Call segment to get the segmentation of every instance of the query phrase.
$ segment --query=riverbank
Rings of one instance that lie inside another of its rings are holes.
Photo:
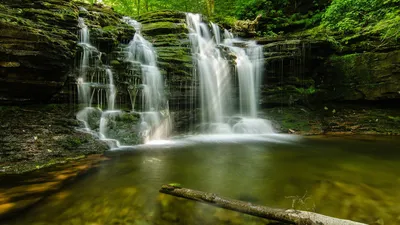
[[[15,174],[22,173],[46,167],[57,164],[73,161],[84,158],[88,155],[97,154],[101,154],[108,149],[107,144],[98,140],[90,134],[79,131],[76,129],[82,126],[75,118],[75,109],[71,106],[67,104],[50,104],[46,105],[6,106],[0,106],[0,174]]]

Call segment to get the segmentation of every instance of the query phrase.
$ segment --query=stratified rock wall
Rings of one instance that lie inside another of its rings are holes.
[[[297,104],[307,104],[312,96],[316,91],[315,78],[320,76],[323,71],[323,66],[326,59],[333,51],[327,42],[308,39],[284,39],[262,39],[258,40],[259,44],[263,45],[265,67],[264,71],[263,83],[261,89],[261,104],[267,107],[276,106],[289,106]]]
[[[166,11],[158,11],[142,15],[137,19],[143,25],[142,32],[145,37],[153,44],[157,52],[158,65],[164,77],[166,85],[167,97],[169,100],[170,111],[174,112],[174,127],[180,129],[188,126],[189,121],[196,120],[196,103],[192,99],[196,99],[197,91],[193,88],[197,85],[192,82],[193,66],[190,43],[188,35],[188,30],[186,26],[186,16],[184,12]]]
[[[323,95],[326,101],[339,100],[353,101],[362,100],[378,101],[381,100],[400,100],[400,50],[387,52],[371,52],[350,54],[341,56],[331,56],[326,63],[326,67],[328,72],[319,82],[319,86],[325,90]]]
[[[45,1],[27,0],[3,0],[0,5],[0,102],[7,102],[11,103],[22,102],[43,102],[48,100],[61,89],[67,77],[67,74],[73,64],[76,49],[78,9],[70,0],[49,0]]]

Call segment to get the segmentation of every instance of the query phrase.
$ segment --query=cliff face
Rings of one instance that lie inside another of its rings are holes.
[[[23,105],[19,108],[23,113],[17,113],[15,108],[2,107],[0,122],[2,127],[0,164],[27,160],[37,155],[48,156],[36,158],[42,161],[54,156],[61,157],[92,153],[88,148],[100,152],[105,150],[104,145],[96,143],[92,137],[84,137],[73,129],[80,125],[74,117],[77,110],[77,83],[78,65],[82,50],[77,44],[78,38],[78,17],[84,18],[90,30],[91,44],[99,50],[100,54],[96,55],[96,62],[113,70],[116,74],[114,80],[118,90],[116,104],[123,109],[130,110],[130,93],[134,79],[140,79],[140,67],[126,61],[126,49],[136,30],[121,21],[122,16],[107,7],[85,5],[86,10],[76,3],[64,0],[45,0],[39,1],[17,0],[3,0],[0,6],[0,104],[41,103],[51,101],[55,103],[71,103],[70,107],[62,105],[62,110],[51,110],[47,113],[45,104],[32,108]],[[294,34],[275,38],[257,39],[264,49],[265,71],[261,94],[261,104],[264,116],[276,122],[278,131],[286,132],[290,129],[302,133],[316,133],[337,132],[360,133],[400,134],[400,114],[398,108],[400,85],[400,47],[396,45],[376,50],[364,41],[351,40],[341,51],[330,41],[307,35]],[[184,131],[199,114],[194,101],[197,94],[194,88],[192,73],[194,66],[192,62],[190,45],[184,12],[160,11],[145,14],[136,19],[142,23],[142,33],[153,45],[157,52],[157,63],[165,80],[168,102],[175,119],[174,124],[176,129]],[[126,138],[131,139],[133,123],[137,122],[138,118],[129,118],[130,123],[123,122]],[[64,146],[78,150],[63,154]],[[58,138],[51,139],[59,133],[66,133]],[[69,121],[62,121],[63,116]]]
[[[157,52],[157,61],[166,82],[166,91],[170,109],[173,113],[174,125],[175,129],[184,130],[187,128],[191,121],[196,120],[196,110],[190,101],[191,99],[195,99],[197,94],[193,89],[192,76],[194,68],[191,55],[191,49],[188,34],[188,30],[186,26],[186,16],[184,12],[164,11],[156,12],[147,13],[139,17],[138,21],[142,23],[143,27],[143,33],[146,38],[151,41]]]
[[[326,98],[326,100],[345,100],[349,101],[362,100],[375,101],[386,100],[391,101],[396,100],[400,100],[400,50],[393,50],[395,51],[383,52],[370,52],[349,54],[341,56],[331,56],[326,62],[326,67],[328,74],[321,79],[320,83],[321,87],[325,88],[329,94]]]
[[[63,0],[46,0],[42,1],[20,0],[3,0],[0,6],[0,105],[8,104],[11,106],[0,106],[0,172],[11,173],[23,172],[95,153],[102,153],[108,149],[107,144],[100,142],[92,135],[77,131],[78,127],[82,126],[76,119],[76,113],[78,109],[77,100],[76,75],[82,49],[77,46],[78,38],[78,17],[85,18],[91,31],[91,41],[103,54],[99,58],[102,63],[108,64],[116,57],[113,53],[119,49],[121,43],[128,43],[132,38],[135,32],[131,26],[121,22],[122,16],[117,14],[109,8],[84,5],[87,10],[75,2]],[[51,102],[59,104],[49,104]]]
[[[32,1],[16,0],[5,0],[0,3],[1,14],[0,19],[0,103],[33,102],[43,102],[48,100],[61,89],[67,77],[67,74],[73,64],[76,50],[77,31],[78,7],[70,1],[64,0]]]
[[[303,28],[303,30],[272,38],[262,38],[257,41],[264,46],[264,54],[266,63],[264,85],[262,89],[262,101],[266,115],[270,119],[276,121],[277,129],[286,132],[290,130],[301,133],[324,133],[335,132],[350,133],[399,134],[400,118],[399,102],[400,102],[399,45],[394,42],[382,43],[379,36],[362,33],[354,37],[338,33],[327,35]]]

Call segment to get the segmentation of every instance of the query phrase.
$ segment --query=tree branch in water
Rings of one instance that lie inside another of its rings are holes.
[[[267,206],[256,205],[251,203],[222,197],[215,194],[184,188],[174,185],[163,185],[159,191],[162,193],[210,204],[214,206],[239,212],[271,220],[300,225],[365,225],[367,224],[326,216],[321,214],[305,211],[290,209],[282,209],[266,207]]]

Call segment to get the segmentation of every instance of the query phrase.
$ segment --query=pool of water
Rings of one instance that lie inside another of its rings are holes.
[[[186,137],[180,139],[112,151],[107,154],[112,160],[103,163],[99,169],[48,197],[34,207],[3,223],[17,225],[78,225],[83,224],[94,225],[107,224],[156,225],[180,224],[184,225],[197,224],[268,224],[266,220],[158,193],[161,184],[178,183],[185,187],[214,193],[231,198],[247,201],[272,207],[293,208],[318,212],[326,215],[368,223],[387,224],[400,224],[400,138],[356,138],[325,137],[317,138],[298,138],[294,136],[248,136],[233,137],[224,136],[214,137],[206,136]]]

